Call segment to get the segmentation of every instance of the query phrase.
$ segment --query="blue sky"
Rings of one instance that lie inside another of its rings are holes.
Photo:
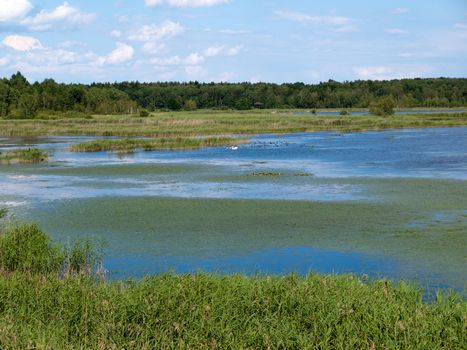
[[[330,80],[385,79],[412,77],[467,77],[467,0],[382,0],[374,1],[352,0],[301,1],[205,0],[67,0],[0,0],[0,76],[8,76],[19,70],[30,80],[42,80],[50,77],[61,82],[78,82],[135,80],[144,81],[240,81],[291,82],[300,81],[311,83]]]

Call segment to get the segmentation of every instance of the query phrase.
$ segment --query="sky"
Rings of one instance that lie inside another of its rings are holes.
[[[49,77],[61,82],[167,81],[238,82],[294,82],[317,83],[331,79],[339,81],[372,79],[379,80],[422,77],[467,77],[467,0],[302,0],[130,0],[0,0],[0,77],[7,77],[19,70],[31,81],[41,81]]]

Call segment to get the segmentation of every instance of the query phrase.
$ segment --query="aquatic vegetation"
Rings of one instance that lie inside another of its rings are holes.
[[[179,137],[175,138],[140,139],[103,139],[71,145],[70,150],[74,152],[88,152],[109,151],[113,151],[117,153],[130,153],[140,149],[145,151],[166,150],[183,150],[196,149],[204,147],[215,147],[242,143],[247,141],[243,140],[245,139],[222,137],[194,138],[186,138]]]
[[[43,162],[47,160],[48,156],[47,152],[44,151],[37,148],[30,148],[28,149],[22,149],[4,152],[4,153],[0,152],[0,164],[13,164],[18,163],[22,164],[29,163],[38,163]]]
[[[54,349],[77,348],[109,349],[116,348],[134,349],[177,348],[308,348],[312,347],[347,348],[461,348],[466,341],[465,322],[467,315],[467,301],[459,295],[452,293],[440,294],[430,303],[422,302],[422,291],[416,287],[402,282],[395,284],[385,280],[370,280],[349,275],[333,276],[313,274],[301,278],[296,275],[280,276],[258,276],[194,274],[179,275],[165,274],[122,282],[108,282],[94,274],[56,274],[64,252],[34,225],[27,225],[0,237],[3,249],[23,250],[21,254],[1,259],[0,288],[0,348],[35,348]],[[91,245],[83,250],[78,248],[83,253],[78,260],[80,267],[92,249]]]
[[[250,174],[253,176],[272,176],[270,177],[278,176],[282,176],[283,174],[279,172],[258,172]]]
[[[268,176],[271,177],[287,175],[280,172],[254,172],[256,173],[252,173],[251,176],[268,177]],[[311,173],[299,172],[301,173],[294,173],[293,176],[298,177],[307,177],[315,175]],[[253,164],[252,164],[253,166],[255,165]]]

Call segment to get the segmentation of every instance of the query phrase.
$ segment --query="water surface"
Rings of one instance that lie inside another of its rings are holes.
[[[102,238],[108,243],[105,265],[111,277],[118,278],[167,271],[187,272],[201,270],[222,273],[305,273],[312,271],[331,273],[354,272],[377,277],[406,278],[426,286],[447,286],[462,290],[467,279],[467,241],[467,127],[451,128],[395,130],[344,134],[333,132],[305,133],[285,135],[257,135],[236,150],[222,147],[190,151],[170,151],[142,152],[121,156],[106,152],[81,154],[68,152],[69,145],[94,138],[84,137],[57,137],[26,139],[0,139],[0,151],[13,148],[38,146],[52,153],[47,164],[0,166],[0,206],[8,206],[19,218],[37,222],[57,239],[67,241],[84,235]],[[259,176],[270,172],[277,176]]]

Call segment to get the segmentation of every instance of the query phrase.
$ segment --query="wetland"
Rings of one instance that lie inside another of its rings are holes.
[[[36,147],[49,154],[48,164],[16,164],[0,167],[0,206],[9,208],[19,220],[36,222],[57,240],[66,242],[78,237],[93,237],[106,242],[104,265],[111,280],[171,271],[183,273],[201,271],[225,274],[233,273],[282,275],[295,272],[305,276],[308,272],[365,274],[371,277],[410,280],[427,289],[449,288],[461,291],[465,289],[467,202],[467,127],[451,128],[410,129],[349,133],[327,132],[251,135],[246,142],[234,147],[223,146],[189,150],[161,150],[120,154],[110,152],[76,153],[69,150],[80,143],[95,141],[96,137],[55,136],[32,138],[4,138],[0,140],[1,151]]]

